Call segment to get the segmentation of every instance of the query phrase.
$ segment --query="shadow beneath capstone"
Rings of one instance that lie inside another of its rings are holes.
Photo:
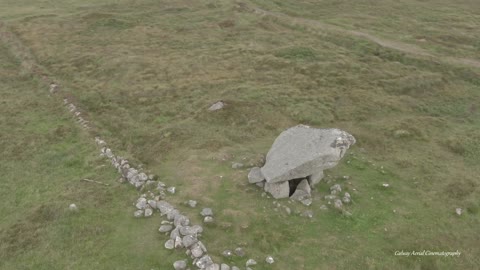
[[[289,184],[289,197],[293,195],[297,188],[297,187],[301,181],[305,179],[305,177],[301,178],[295,178],[297,179],[288,180]]]

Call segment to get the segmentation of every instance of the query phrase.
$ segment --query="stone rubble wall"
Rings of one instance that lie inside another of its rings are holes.
[[[166,216],[169,221],[174,225],[174,229],[170,232],[170,238],[165,244],[166,248],[173,240],[173,248],[186,248],[186,254],[192,258],[194,265],[200,269],[219,269],[219,265],[214,263],[208,254],[205,245],[198,239],[203,231],[202,227],[198,225],[191,225],[188,217],[182,214],[172,205],[165,200],[165,185],[158,181],[153,180],[153,175],[148,176],[143,169],[134,167],[127,159],[115,155],[112,149],[108,147],[106,142],[99,137],[95,137],[95,143],[100,149],[101,155],[106,157],[122,177],[137,189],[144,190],[146,186],[155,185],[157,195],[151,203],[140,207],[146,217],[152,215],[154,210],[158,210],[162,216]],[[58,94],[63,97],[64,104],[68,110],[73,116],[76,122],[86,130],[90,130],[92,126],[74,102],[59,91],[59,86],[44,68],[38,65],[30,51],[13,32],[4,23],[0,22],[0,41],[6,44],[12,54],[20,61],[22,72],[28,73],[40,78],[44,83],[50,83],[49,88],[49,94]],[[154,193],[150,191],[149,194],[151,197]],[[140,199],[145,199],[145,194]]]

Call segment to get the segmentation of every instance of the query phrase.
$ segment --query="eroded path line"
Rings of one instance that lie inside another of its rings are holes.
[[[436,55],[420,47],[415,45],[383,38],[364,32],[352,30],[348,30],[341,27],[322,22],[316,20],[297,17],[292,16],[282,13],[265,10],[258,7],[249,8],[252,12],[261,16],[269,16],[287,23],[287,24],[304,26],[308,28],[321,31],[335,33],[361,38],[367,40],[383,47],[395,50],[418,57],[428,58],[430,60],[435,60],[450,64],[466,66],[477,68],[480,68],[480,60]]]
[[[0,41],[4,43],[13,55],[19,60],[22,72],[33,75],[38,78],[48,86],[49,94],[60,98],[77,123],[94,138],[96,144],[100,150],[101,155],[107,158],[124,180],[128,182],[143,193],[136,203],[137,211],[133,212],[135,217],[150,217],[156,209],[162,216],[166,216],[169,221],[162,221],[163,227],[168,227],[171,229],[160,231],[169,235],[169,239],[165,242],[165,248],[170,249],[181,249],[185,247],[187,256],[193,259],[193,265],[199,269],[218,269],[219,265],[214,263],[212,259],[208,254],[206,247],[200,240],[203,230],[203,226],[191,224],[190,219],[179,211],[171,204],[166,199],[166,190],[169,190],[164,183],[153,179],[157,178],[153,175],[147,175],[144,169],[135,166],[126,159],[114,154],[114,152],[102,138],[95,136],[95,130],[88,119],[87,113],[81,110],[78,105],[73,96],[61,90],[61,84],[43,67],[37,63],[34,56],[29,49],[4,22],[0,22]]]

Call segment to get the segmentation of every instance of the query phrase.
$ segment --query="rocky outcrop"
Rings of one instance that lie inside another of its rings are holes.
[[[348,133],[339,129],[323,129],[313,128],[303,125],[298,125],[283,132],[277,137],[267,155],[265,165],[261,168],[252,168],[248,176],[249,183],[258,183],[265,182],[264,186],[264,190],[269,193],[275,198],[286,198],[291,196],[295,199],[309,203],[310,192],[310,188],[318,184],[323,177],[323,170],[335,167],[342,158],[346,152],[356,141],[354,137]]]

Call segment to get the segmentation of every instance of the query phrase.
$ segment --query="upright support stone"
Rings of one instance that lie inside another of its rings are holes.
[[[288,181],[283,181],[285,182],[273,183],[265,183],[264,190],[269,193],[275,198],[277,199],[284,198],[288,198],[290,190]]]

